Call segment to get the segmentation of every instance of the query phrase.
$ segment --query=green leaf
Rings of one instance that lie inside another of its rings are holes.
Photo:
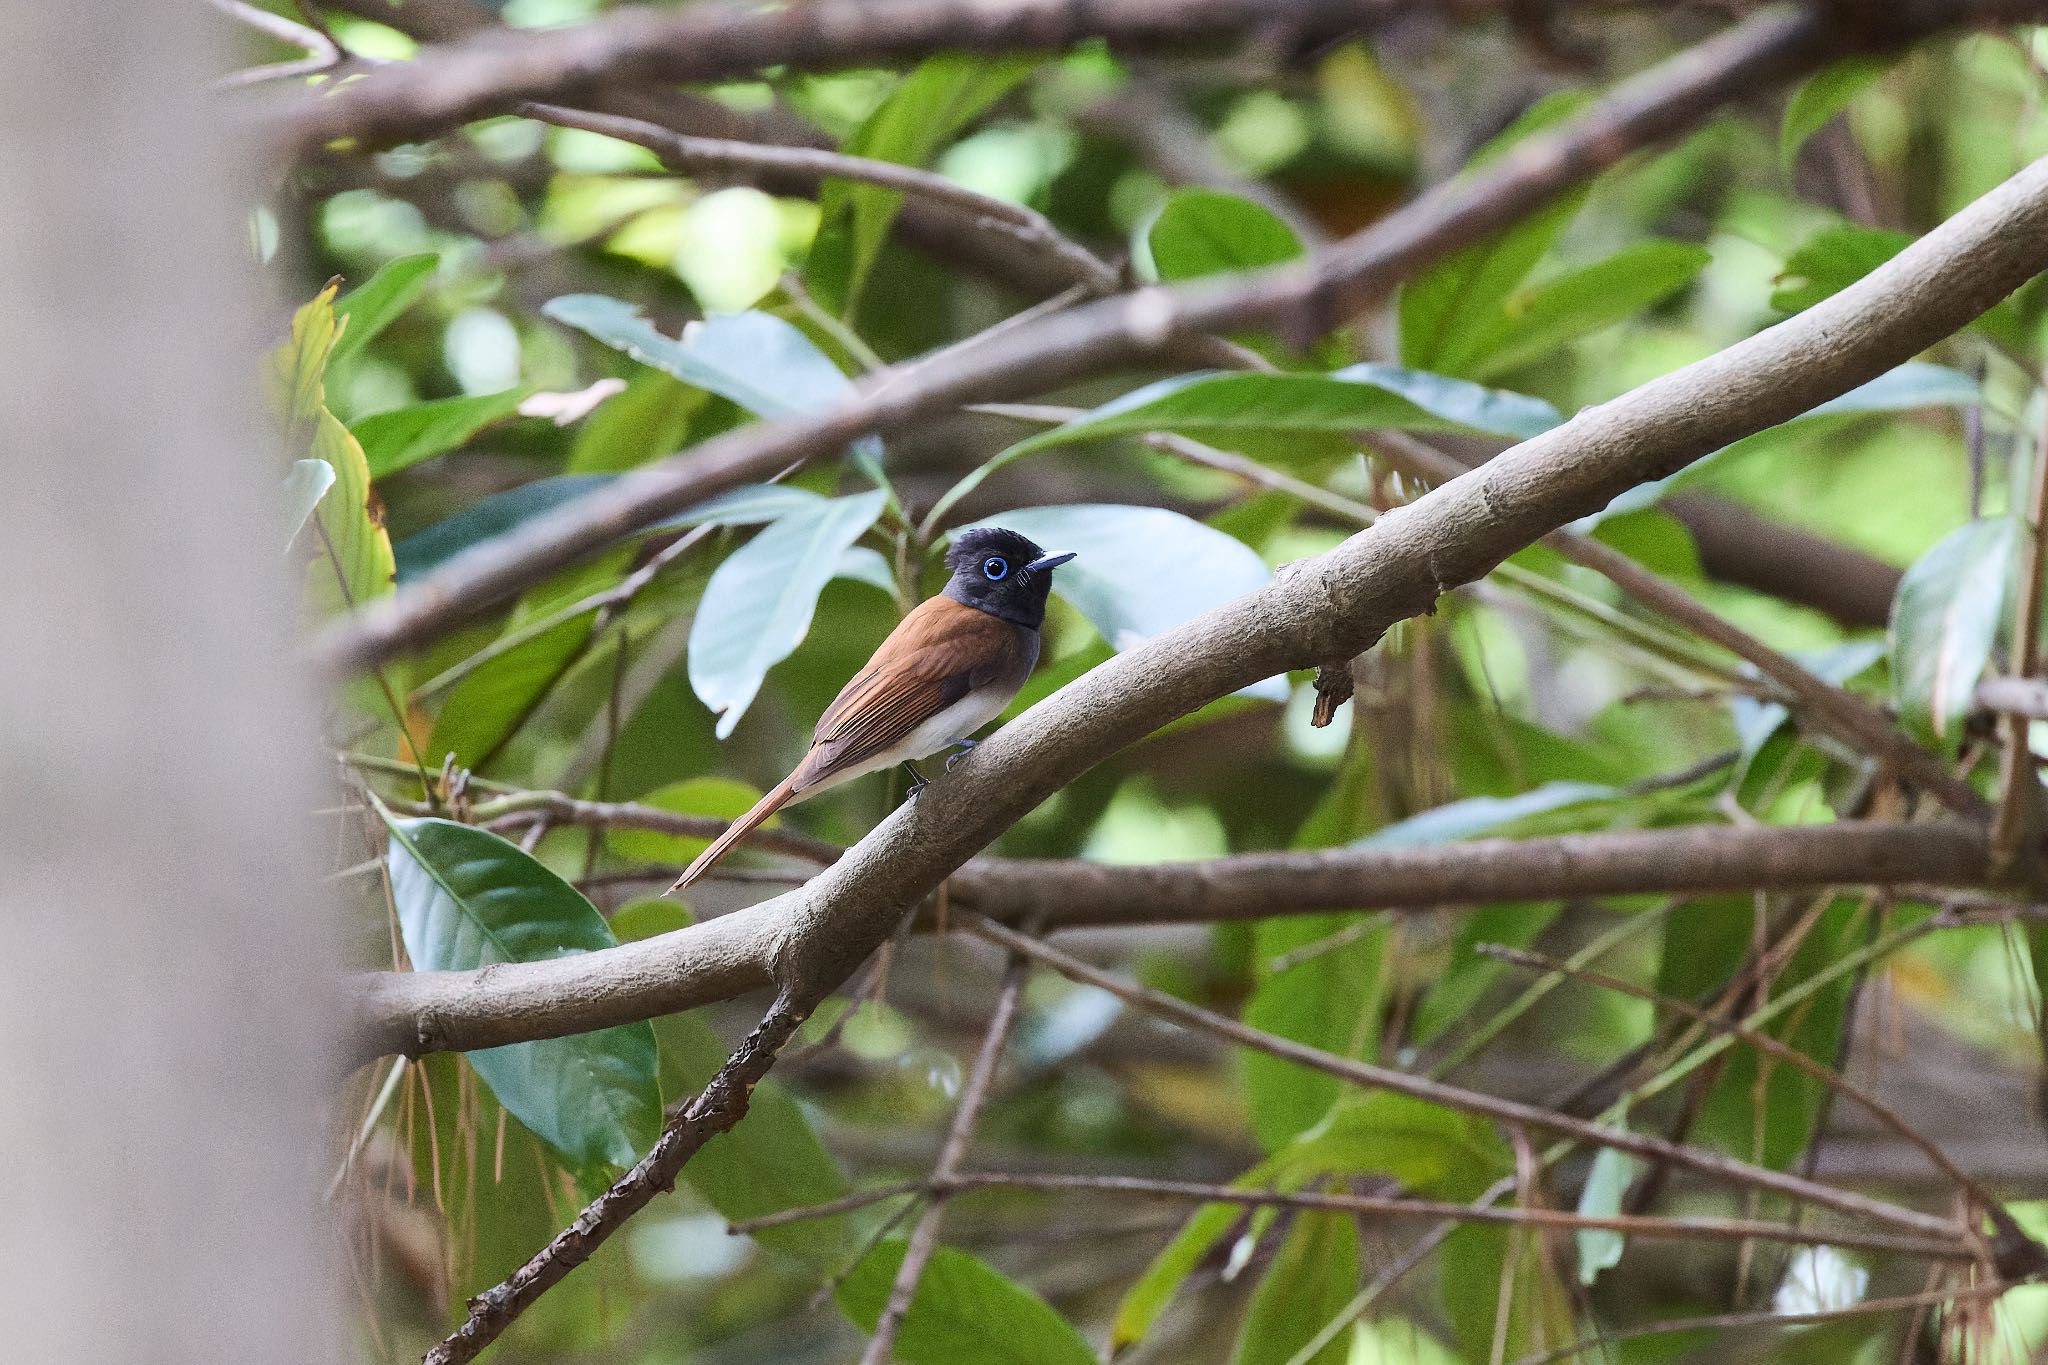
[[[1243,1206],[1213,1202],[1197,1209],[1121,1300],[1111,1329],[1112,1356],[1145,1337],[1185,1280],[1222,1239],[1245,1218]],[[1243,1188],[1258,1188],[1268,1183],[1269,1166],[1260,1166],[1234,1183]]]
[[[1892,55],[1855,54],[1832,63],[1802,82],[1788,101],[1782,120],[1779,149],[1781,168],[1790,173],[1801,146],[1890,68],[1895,59]]]
[[[712,399],[705,390],[687,385],[660,370],[642,369],[629,380],[626,390],[600,405],[580,426],[563,472],[571,474],[622,472],[678,452],[689,438],[694,420]]]
[[[1603,1147],[1595,1155],[1576,1210],[1581,1216],[1607,1218],[1620,1214],[1623,1197],[1641,1169],[1642,1163],[1617,1149]],[[1619,1263],[1626,1241],[1621,1233],[1605,1229],[1586,1228],[1575,1233],[1580,1283],[1592,1285],[1601,1272]]]
[[[836,1161],[819,1140],[796,1100],[771,1078],[755,1088],[745,1117],[734,1128],[709,1140],[684,1168],[683,1177],[721,1216],[736,1222],[792,1208],[826,1203],[848,1193],[847,1182]],[[700,1091],[732,1051],[695,1012],[658,1019],[665,1079],[674,1094]],[[823,1274],[835,1273],[851,1250],[852,1233],[847,1215],[814,1219],[750,1234],[756,1241]]]
[[[776,316],[756,311],[715,315],[687,325],[680,339],[666,337],[634,305],[601,294],[559,296],[544,305],[541,312],[684,382],[726,398],[755,415],[769,419],[822,412],[839,404],[853,390],[850,381],[802,331]]]
[[[1353,843],[1354,848],[1387,848],[1448,843],[1481,834],[1528,818],[1580,806],[1630,799],[1627,790],[1603,784],[1554,780],[1507,798],[1480,796],[1447,803],[1383,828]]]
[[[1115,650],[1125,650],[1269,582],[1272,575],[1251,548],[1213,528],[1167,509],[1118,504],[1080,504],[1015,509],[980,525],[1000,525],[1025,535],[1052,553],[1073,552],[1078,557],[1054,572],[1053,591],[1081,611]],[[1254,685],[1253,695],[1285,699],[1284,679]]]
[[[941,1245],[926,1266],[896,1339],[895,1358],[909,1365],[1095,1365],[1098,1357],[1078,1331],[1044,1300],[966,1252]],[[864,1331],[874,1331],[905,1253],[905,1239],[892,1236],[863,1258],[837,1290],[838,1301],[849,1318]]]
[[[1396,1178],[1410,1191],[1453,1200],[1471,1200],[1512,1167],[1510,1151],[1487,1124],[1471,1116],[1416,1098],[1385,1091],[1348,1095],[1317,1124],[1274,1155],[1268,1163],[1289,1186],[1304,1186],[1329,1175],[1355,1176],[1373,1174]]]
[[[390,831],[389,876],[401,932],[415,971],[471,970],[501,963],[539,961],[612,947],[616,941],[601,915],[572,887],[515,846],[487,831],[441,819],[386,818]],[[578,1170],[627,1165],[657,1137],[663,1119],[653,1027],[641,1022],[582,1034],[486,1049],[468,1054],[469,1061],[502,1105]]]
[[[1169,283],[1215,274],[1259,269],[1297,259],[1305,252],[1291,229],[1267,209],[1238,196],[1209,188],[1178,188],[1134,236],[1133,258],[1142,278]]]
[[[1699,246],[1660,240],[1637,243],[1604,260],[1538,284],[1506,300],[1495,322],[1470,342],[1457,370],[1479,380],[1498,376],[1548,356],[1572,342],[1632,317],[1686,288],[1711,259],[1710,253]]]
[[[468,442],[479,430],[514,413],[528,390],[512,389],[502,393],[431,400],[360,419],[351,430],[363,448],[372,477],[381,479]]]
[[[1403,288],[1398,303],[1401,360],[1410,367],[1465,377],[1480,341],[1496,327],[1507,300],[1576,215],[1588,192],[1582,186],[1516,223],[1513,227],[1451,255],[1418,275]],[[1584,95],[1568,94],[1543,100],[1473,158],[1474,168],[1497,158],[1521,139],[1561,121],[1585,103]]]
[[[637,803],[673,813],[730,821],[745,813],[761,798],[760,790],[746,783],[724,777],[696,777],[677,782],[639,797]],[[604,832],[607,848],[621,857],[649,863],[687,863],[709,845],[709,840],[644,830],[613,827]],[[765,827],[774,827],[777,818],[771,817]]]
[[[1329,914],[1264,919],[1255,923],[1253,936],[1260,977],[1242,1011],[1246,1025],[1341,1056],[1362,1060],[1377,1052],[1386,981],[1385,953],[1390,931],[1383,924],[1350,941],[1313,952],[1275,972],[1268,969],[1273,960],[1355,929],[1364,921],[1359,915]],[[1254,1133],[1263,1149],[1275,1152],[1324,1119],[1345,1089],[1340,1078],[1255,1050],[1242,1055],[1243,1086]]]
[[[580,474],[543,478],[478,500],[465,509],[402,540],[395,546],[396,568],[401,582],[422,576],[466,550],[611,482],[612,475]]]
[[[483,769],[586,648],[594,622],[593,614],[585,613],[560,622],[478,664],[452,688],[437,714],[426,752],[435,764],[451,753],[459,766]],[[633,552],[625,548],[566,570],[521,598],[498,637],[502,641],[564,608],[617,583],[626,571]]]
[[[1976,520],[1952,532],[1904,573],[1895,599],[1890,627],[1895,700],[1904,722],[1920,736],[1948,740],[1950,749],[1960,737],[1959,723],[1971,708],[1975,686],[1987,668],[1998,633],[2008,614],[2007,606],[2027,528],[2022,518],[2010,515]]]
[[[1345,1213],[1306,1212],[1298,1214],[1272,1263],[1261,1280],[1244,1320],[1233,1361],[1235,1365],[1285,1365],[1348,1305],[1359,1289],[1359,1235],[1357,1221]],[[1308,1360],[1307,1365],[1344,1365],[1350,1354],[1349,1333],[1340,1333]]]
[[[368,281],[335,302],[335,312],[348,323],[329,356],[330,364],[340,364],[356,356],[366,345],[423,296],[439,263],[439,256],[431,253],[395,259],[378,269]]]
[[[835,574],[841,555],[876,522],[886,499],[880,490],[865,494],[827,500],[787,513],[722,562],[706,586],[691,630],[687,670],[693,691],[719,717],[716,733],[721,740],[729,735],[758,692],[768,669],[790,656],[808,632],[819,594]]]
[[[841,148],[850,155],[922,168],[967,125],[1017,84],[1036,65],[1035,59],[944,52],[926,59],[900,81]],[[806,283],[820,300],[844,316],[856,308],[870,271],[900,207],[902,193],[869,184],[827,178],[819,194],[820,224],[805,272]]]
[[[1803,311],[1860,279],[1899,253],[1915,239],[1909,233],[1845,223],[1823,229],[1804,242],[1787,260],[1770,300],[1771,307],[1789,312]]]
[[[289,550],[324,495],[337,479],[334,468],[324,460],[309,458],[295,461],[285,480],[284,487],[287,525],[289,529],[286,546]]]

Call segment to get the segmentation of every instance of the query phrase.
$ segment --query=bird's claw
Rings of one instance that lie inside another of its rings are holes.
[[[950,745],[954,746],[955,751],[947,756],[945,763],[945,770],[950,772],[958,761],[964,757],[977,746],[978,741],[971,739],[954,739],[949,741]]]

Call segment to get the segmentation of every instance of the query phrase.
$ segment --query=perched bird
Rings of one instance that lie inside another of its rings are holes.
[[[697,880],[736,843],[783,807],[853,779],[901,763],[911,771],[913,797],[927,784],[914,762],[947,748],[972,749],[972,733],[997,716],[1018,692],[1036,664],[1052,570],[1075,555],[1047,554],[1023,535],[996,527],[968,530],[956,538],[945,560],[952,576],[942,591],[910,611],[823,713],[807,753],[796,769],[704,850],[669,889],[671,893]]]

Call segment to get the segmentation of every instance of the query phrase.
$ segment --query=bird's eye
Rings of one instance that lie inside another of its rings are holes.
[[[984,575],[989,581],[999,581],[1006,577],[1009,571],[1009,566],[1007,560],[1000,556],[992,556],[984,560],[981,568]]]

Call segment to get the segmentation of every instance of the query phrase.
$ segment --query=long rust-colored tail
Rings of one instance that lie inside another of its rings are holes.
[[[729,825],[686,869],[664,894],[672,894],[699,879],[737,843],[773,815],[793,797],[800,769],[766,794],[748,811]]]

